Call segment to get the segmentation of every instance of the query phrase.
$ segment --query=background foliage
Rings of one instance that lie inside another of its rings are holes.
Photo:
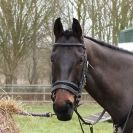
[[[109,42],[114,45],[118,45],[118,36],[120,31],[133,26],[133,5],[132,7],[133,0],[27,0],[0,0],[0,61],[0,72],[1,78],[0,82],[8,84],[19,83],[26,84],[49,83],[50,76],[50,63],[49,58],[52,45],[54,41],[53,30],[53,25],[54,21],[57,17],[61,17],[65,28],[71,27],[71,22],[73,17],[76,17],[80,22],[85,35],[91,36],[95,38]]]

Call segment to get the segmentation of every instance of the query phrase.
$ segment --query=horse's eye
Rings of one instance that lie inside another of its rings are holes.
[[[52,54],[51,59],[52,64],[55,60],[54,56]]]
[[[78,64],[82,64],[83,62],[83,57],[80,57],[79,62],[78,60]]]

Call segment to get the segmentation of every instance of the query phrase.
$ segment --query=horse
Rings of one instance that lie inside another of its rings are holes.
[[[72,27],[71,29],[64,30],[60,17],[55,20],[53,32],[55,36],[55,45],[54,43],[51,56],[52,68],[52,88],[51,95],[53,102],[53,109],[59,120],[63,121],[67,121],[72,119],[73,113],[75,109],[78,106],[83,88],[96,100],[98,104],[99,104],[111,115],[113,123],[117,131],[124,133],[133,133],[133,117],[132,113],[133,99],[133,53],[119,48],[111,45],[103,41],[100,41],[91,37],[83,36],[81,25],[77,19],[73,18]]]

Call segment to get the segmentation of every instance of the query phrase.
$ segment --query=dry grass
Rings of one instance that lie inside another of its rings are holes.
[[[13,115],[22,111],[22,106],[21,106],[22,104],[17,102],[14,100],[13,100],[9,97],[3,97],[5,98],[1,98],[0,101],[0,132],[5,133],[19,133],[19,130],[14,120],[14,119]]]

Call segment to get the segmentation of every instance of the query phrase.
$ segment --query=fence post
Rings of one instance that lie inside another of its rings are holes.
[[[45,103],[46,99],[46,95],[45,97],[46,93],[45,95],[46,89],[44,86],[43,91],[43,99]]]
[[[11,85],[11,98],[13,99],[14,98],[13,93],[14,92],[12,84]]]

